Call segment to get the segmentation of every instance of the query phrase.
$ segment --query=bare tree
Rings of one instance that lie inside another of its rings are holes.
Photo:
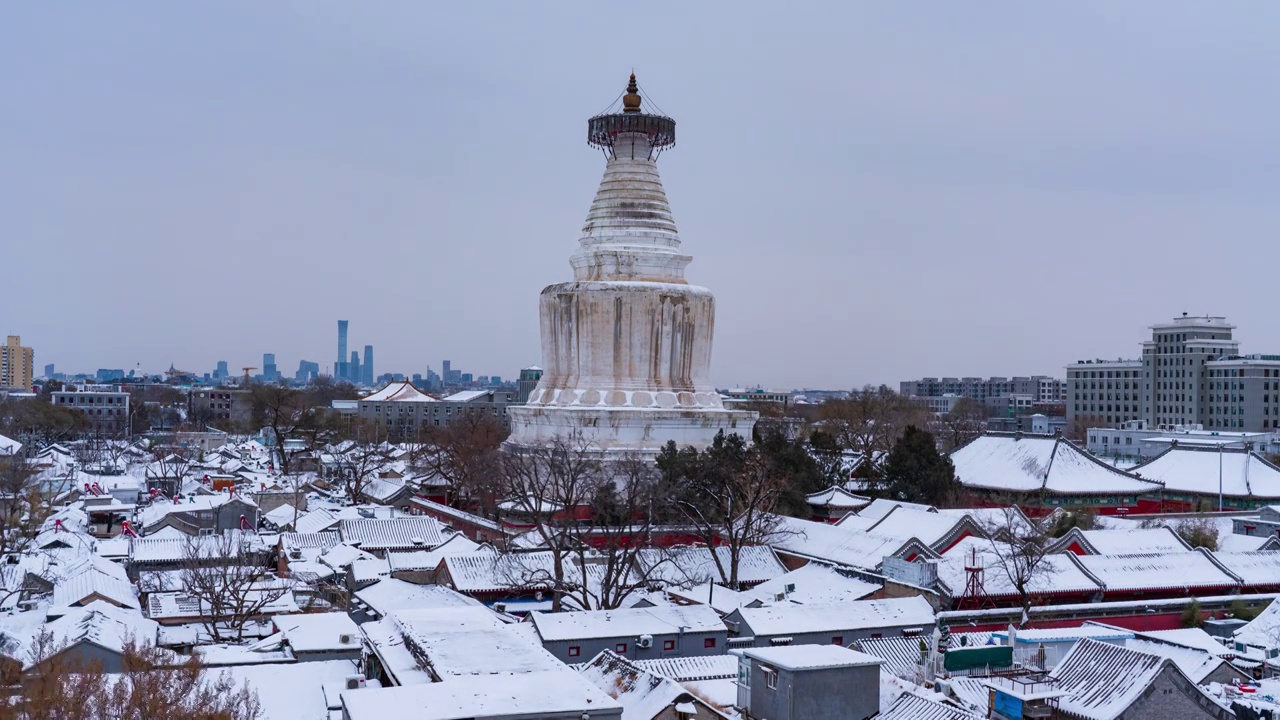
[[[122,659],[123,671],[105,679],[102,661],[79,661],[62,654],[63,646],[46,632],[37,636],[31,647],[32,666],[30,671],[6,684],[19,686],[20,692],[0,707],[0,720],[96,720],[102,718],[182,718],[190,720],[255,720],[262,717],[262,709],[256,693],[248,684],[237,685],[227,672],[212,676],[196,655],[181,658],[160,648],[130,638],[125,646]]]
[[[589,507],[601,483],[601,466],[591,443],[579,434],[568,438],[560,437],[543,446],[524,448],[504,453],[502,457],[502,478],[507,499],[503,505],[519,515],[522,521],[531,525],[542,546],[551,553],[551,562],[543,581],[552,593],[553,611],[559,611],[565,595],[577,589],[566,566],[578,540],[576,534],[568,531],[582,511]],[[580,568],[584,579],[586,575],[585,568]]]
[[[775,510],[788,489],[784,477],[765,455],[753,449],[748,449],[740,436],[720,433],[708,449],[699,451],[691,447],[679,451],[671,441],[659,455],[658,466],[663,475],[663,491],[671,506],[709,548],[726,547],[727,560],[714,550],[711,554],[722,584],[738,590],[739,567],[744,547],[774,543],[786,532]]]
[[[356,503],[360,502],[361,495],[371,480],[376,479],[377,475],[391,465],[392,459],[386,447],[380,444],[356,444],[335,456],[335,470],[337,478],[351,502]]]
[[[1109,425],[1102,416],[1094,415],[1075,415],[1068,425],[1064,434],[1067,439],[1079,444],[1083,445],[1087,443],[1088,433],[1089,428],[1106,427]]]
[[[940,426],[946,451],[954,450],[986,432],[988,414],[986,406],[981,401],[966,397],[958,400],[950,412],[941,419]]]
[[[849,398],[828,400],[819,407],[818,416],[824,431],[834,437],[840,447],[860,453],[870,462],[877,454],[888,452],[908,426],[929,427],[933,421],[933,415],[925,403],[914,397],[900,395],[885,386],[877,388],[868,386],[860,391],[854,391]]]
[[[189,472],[192,464],[191,452],[186,448],[167,446],[157,446],[152,450],[153,460],[146,468],[146,476],[148,480],[159,485],[162,491],[171,496],[177,495],[181,491],[183,483]]]
[[[253,542],[253,537],[236,531],[216,536],[191,537],[184,551],[181,575],[186,594],[200,604],[201,622],[214,640],[243,640],[246,625],[260,616],[287,592],[286,586],[266,565],[265,553]]]
[[[1027,522],[1024,516],[1012,507],[1007,507],[993,519],[984,523],[991,557],[995,560],[996,571],[1003,575],[1018,595],[1020,606],[1026,611],[1032,603],[1032,585],[1052,571],[1051,563],[1046,562],[1052,540],[1037,524]]]
[[[452,487],[456,497],[472,511],[487,516],[494,516],[497,501],[505,491],[500,470],[502,464],[500,447],[508,434],[507,428],[488,413],[478,412],[463,412],[450,425],[428,428],[427,439],[432,446],[422,452],[415,462],[428,471],[440,477]]]
[[[1209,550],[1213,551],[1218,549],[1219,531],[1213,520],[1205,516],[1200,516],[1193,518],[1187,518],[1172,524],[1170,528],[1192,547],[1203,547]]]
[[[620,608],[629,597],[664,575],[665,566],[672,563],[670,553],[652,546],[652,535],[656,520],[662,517],[666,498],[658,471],[650,460],[632,454],[610,460],[590,494],[588,510],[579,521],[564,525],[564,531],[574,541],[568,544],[570,554],[582,568],[594,564],[597,574],[592,584],[583,584],[579,600],[599,609]],[[639,562],[643,553],[646,562]]]
[[[29,547],[51,508],[42,496],[35,481],[36,469],[26,458],[18,455],[0,456],[0,555],[23,552]]]

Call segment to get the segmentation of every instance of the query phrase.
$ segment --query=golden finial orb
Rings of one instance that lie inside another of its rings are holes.
[[[623,98],[623,111],[627,113],[637,113],[641,112],[641,97],[638,93],[635,74],[631,73],[626,93]]]

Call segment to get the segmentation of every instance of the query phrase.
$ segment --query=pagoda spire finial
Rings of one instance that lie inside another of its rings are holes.
[[[623,111],[627,113],[637,113],[641,112],[641,97],[638,93],[638,89],[634,72],[630,74],[629,82],[623,100]]]

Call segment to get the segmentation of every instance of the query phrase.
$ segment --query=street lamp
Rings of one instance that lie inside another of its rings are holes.
[[[1248,443],[1242,440],[1234,440],[1232,441],[1221,441],[1216,443],[1219,453],[1219,500],[1218,511],[1222,513],[1224,509],[1223,488],[1223,468],[1224,464],[1223,451],[1226,446],[1233,445],[1239,445],[1243,448],[1247,449]]]

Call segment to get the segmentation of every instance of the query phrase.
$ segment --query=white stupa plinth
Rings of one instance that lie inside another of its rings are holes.
[[[655,454],[671,439],[681,446],[706,447],[721,430],[750,439],[757,413],[726,410],[709,378],[715,310],[712,292],[686,282],[683,271],[692,258],[679,252],[680,241],[655,162],[656,152],[674,143],[674,120],[640,112],[633,75],[622,113],[591,119],[591,143],[605,149],[608,158],[603,178],[587,217],[578,251],[571,257],[575,280],[546,287],[541,293],[540,312],[543,376],[526,405],[509,408],[512,431],[508,443],[516,447],[544,445],[559,437],[582,436],[601,452]]]

